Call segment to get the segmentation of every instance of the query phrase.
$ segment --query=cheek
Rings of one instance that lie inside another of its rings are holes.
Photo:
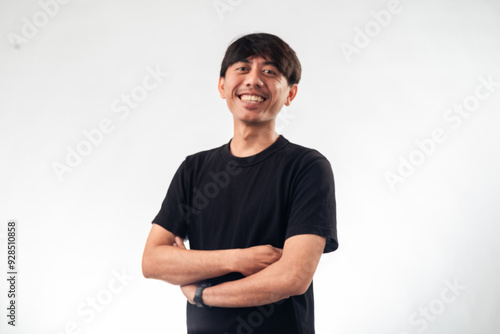
[[[226,95],[228,95],[232,94],[234,90],[238,85],[238,81],[234,78],[228,78],[225,83],[225,87]]]
[[[284,89],[276,89],[274,93],[274,97],[276,102],[281,104],[285,102],[287,97],[286,92]]]

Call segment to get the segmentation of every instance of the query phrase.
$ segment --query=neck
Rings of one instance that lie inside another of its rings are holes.
[[[242,124],[235,121],[234,128],[234,136],[231,141],[230,148],[232,154],[237,157],[246,157],[254,155],[261,152],[273,144],[280,135],[275,130],[275,126],[274,121],[264,125],[254,124]]]

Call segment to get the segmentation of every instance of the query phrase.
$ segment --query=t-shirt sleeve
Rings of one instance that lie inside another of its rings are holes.
[[[337,232],[336,227],[336,211],[335,190],[333,172],[329,161],[323,157],[318,157],[305,164],[297,176],[292,186],[292,195],[290,212],[286,238],[296,235],[303,234],[315,234],[321,236],[326,237],[326,242],[324,253],[332,252],[338,248]]]
[[[161,226],[174,234],[183,238],[186,238],[187,230],[187,223],[186,208],[188,208],[187,203],[187,192],[186,190],[187,180],[186,161],[184,161],[177,170],[172,180],[164,200],[158,213],[152,222]]]

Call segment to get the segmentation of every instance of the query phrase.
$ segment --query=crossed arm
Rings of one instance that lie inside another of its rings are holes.
[[[146,278],[160,279],[175,285],[180,285],[187,299],[192,303],[197,282],[206,279],[220,276],[232,272],[239,272],[246,276],[242,279],[224,283],[204,289],[203,300],[206,305],[222,307],[242,307],[262,305],[278,301],[291,296],[305,293],[311,282],[326,242],[324,237],[310,234],[298,235],[288,238],[282,251],[269,245],[256,246],[244,249],[234,249],[210,251],[186,250],[181,239],[158,225],[153,224],[144,252],[142,265],[143,273]]]

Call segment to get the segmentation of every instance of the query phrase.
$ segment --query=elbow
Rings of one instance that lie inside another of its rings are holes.
[[[311,283],[311,282],[294,282],[290,284],[288,291],[288,295],[291,296],[296,296],[304,294],[308,290]]]
[[[158,269],[158,265],[154,255],[153,250],[149,249],[151,250],[145,250],[142,260],[142,273],[145,279],[160,279]]]
[[[145,278],[149,279],[150,278],[154,278],[153,276],[153,272],[152,267],[149,260],[146,255],[144,255],[142,261],[142,273],[144,277]]]
[[[312,275],[302,272],[294,272],[289,275],[287,281],[287,294],[290,296],[302,295],[308,290],[311,284],[312,280]]]
[[[142,263],[142,273],[145,279],[154,279],[161,280],[168,283],[175,285],[182,285],[186,283],[178,279],[176,274],[171,271],[166,271],[159,268],[163,267],[153,255],[146,252],[143,256]]]
[[[151,271],[147,268],[146,268],[143,263],[142,270],[143,277],[147,279],[154,278]]]
[[[296,285],[293,291],[293,295],[301,295],[305,293],[309,289],[311,282],[311,281],[307,282],[301,282],[301,284],[296,284]]]

